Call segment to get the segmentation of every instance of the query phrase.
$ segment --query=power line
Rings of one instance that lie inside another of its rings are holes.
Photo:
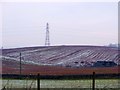
[[[49,31],[49,24],[47,22],[46,27],[46,35],[45,42],[45,46],[50,46],[50,42]]]
[[[21,65],[21,52],[20,54],[20,77],[21,75],[22,68]]]
[[[3,29],[20,29],[33,28],[38,28],[47,27],[45,26],[31,26],[33,27],[29,26],[31,27],[27,26],[29,27],[3,27]]]

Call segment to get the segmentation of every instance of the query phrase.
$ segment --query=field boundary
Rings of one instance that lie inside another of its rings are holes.
[[[39,75],[40,77],[38,78],[43,79],[91,79],[93,75],[92,74],[84,75],[86,74],[82,75]],[[2,78],[5,79],[3,78],[17,79],[21,78],[22,79],[27,78],[32,79],[36,79],[37,77],[37,75],[26,75],[12,74],[2,74]],[[95,77],[97,79],[120,79],[120,74],[96,74]]]

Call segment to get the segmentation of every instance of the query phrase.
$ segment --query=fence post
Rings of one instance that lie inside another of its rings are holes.
[[[40,90],[40,76],[38,72],[37,79],[37,90]]]
[[[93,72],[92,79],[92,90],[95,90],[95,72]]]

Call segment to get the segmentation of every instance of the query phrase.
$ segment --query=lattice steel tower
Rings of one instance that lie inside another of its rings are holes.
[[[50,46],[50,42],[49,33],[49,24],[47,22],[46,27],[46,35],[45,42],[45,46]]]

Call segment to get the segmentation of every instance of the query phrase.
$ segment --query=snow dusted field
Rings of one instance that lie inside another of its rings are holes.
[[[94,72],[93,71],[99,74],[118,74],[118,67],[114,67],[94,68],[89,68],[91,67],[98,61],[111,61],[117,64],[118,66],[119,62],[118,61],[120,60],[119,53],[118,55],[119,51],[118,48],[114,48],[102,46],[52,46],[48,47],[29,47],[21,48],[7,49],[3,49],[2,52],[2,56],[0,56],[1,59],[0,60],[2,60],[2,66],[3,74],[19,74],[20,60],[20,54],[21,52],[22,66],[22,74],[28,75],[31,74],[35,75],[39,73],[41,74],[39,75],[74,75],[87,74],[91,74]],[[43,88],[90,88],[92,84],[91,85],[92,81],[88,79],[84,80],[40,80],[40,87]],[[3,88],[5,86],[9,88],[36,88],[37,83],[36,80],[27,80],[7,79],[3,79],[2,81],[3,83],[2,84]],[[100,79],[96,80],[96,88],[117,88],[118,86],[118,80],[116,79]],[[65,68],[68,67],[70,68]]]
[[[40,88],[91,88],[92,86],[92,80],[87,79],[85,80],[40,80]],[[2,87],[6,86],[6,88],[28,88],[26,89],[33,88],[37,88],[37,81],[35,80],[26,80],[28,79],[24,80],[26,79],[22,80],[18,80],[14,79],[16,80],[12,79],[14,80],[8,79],[10,80],[6,79],[3,79],[2,82]],[[117,79],[101,79],[99,80],[100,79],[96,80],[96,86],[94,87],[99,88],[118,88],[119,84]]]
[[[8,49],[4,49],[3,52],[2,60],[3,62],[3,66],[5,65],[4,61],[8,61],[19,62],[20,60],[20,52],[22,55],[21,54],[22,59],[22,63],[32,64],[39,65],[49,65],[56,66],[73,67],[78,67],[76,68],[83,67],[87,67],[92,66],[95,62],[100,61],[112,61],[118,64],[119,59],[118,52],[119,52],[117,48],[114,48],[102,46],[51,46],[49,47],[32,47],[22,48]]]

